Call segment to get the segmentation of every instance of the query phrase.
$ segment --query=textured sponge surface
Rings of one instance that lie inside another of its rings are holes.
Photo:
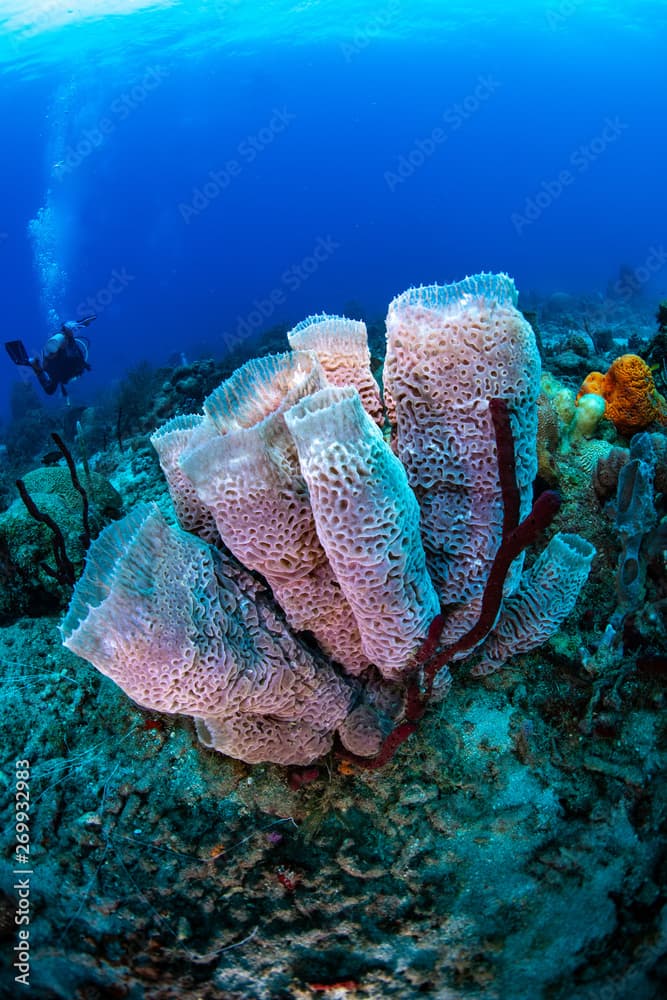
[[[241,717],[270,717],[292,727],[294,744],[299,742],[299,725],[310,742],[317,733],[319,755],[330,743],[334,729],[347,716],[352,690],[324,661],[318,660],[295,638],[247,572],[209,546],[177,528],[170,527],[155,506],[141,505],[122,521],[114,524],[92,545],[88,563],[62,627],[64,644],[112,679],[140,705],[154,710],[222,720],[240,735],[244,730]],[[227,751],[241,759],[287,761],[269,739],[262,744],[262,732],[272,733],[270,724],[264,728],[249,726],[246,737]]]
[[[532,329],[517,309],[517,291],[508,275],[479,274],[454,284],[413,288],[394,299],[388,311],[384,406],[371,373],[365,324],[326,314],[311,316],[288,333],[292,351],[247,362],[205,400],[203,414],[176,418],[152,435],[182,527],[170,527],[155,505],[143,505],[103,532],[93,544],[62,629],[65,644],[119,684],[139,704],[155,710],[192,715],[203,743],[245,761],[305,765],[330,750],[335,732],[345,748],[360,757],[376,755],[412,695],[405,679],[417,677],[415,657],[437,615],[445,648],[479,623],[482,602],[491,580],[495,626],[482,645],[475,673],[492,671],[511,654],[533,648],[554,632],[572,607],[590,568],[594,548],[577,535],[557,535],[524,576],[520,554],[505,576],[490,573],[502,541],[514,545],[515,503],[505,516],[498,451],[518,489],[520,519],[529,513],[537,464],[536,447],[540,360]],[[512,436],[491,418],[501,410],[509,415]]]
[[[295,629],[311,631],[323,649],[351,673],[357,674],[368,666],[368,658],[363,652],[356,622],[318,536],[308,491],[298,461],[295,446],[279,411],[252,427],[230,432],[206,444],[183,459],[182,468],[200,500],[211,513],[221,538],[243,565],[262,574],[270,585],[277,600]]]
[[[216,431],[211,421],[200,415],[186,415],[173,418],[153,433],[150,440],[157,453],[169,490],[179,522],[187,531],[193,532],[205,540],[214,543],[219,539],[214,520],[210,512],[202,503],[180,466],[180,459],[187,452],[216,436]]]
[[[308,487],[317,531],[334,572],[354,612],[365,652],[387,678],[395,678],[404,673],[414,652],[438,609],[437,597],[426,570],[425,557],[419,533],[419,510],[402,466],[363,407],[358,392],[350,387],[323,389],[286,412],[285,419],[295,441]]]
[[[381,426],[384,421],[383,407],[378,386],[371,372],[371,360],[365,323],[334,315],[318,314],[309,317],[300,323],[288,333],[288,339],[291,347],[296,350],[309,350],[316,354],[329,384],[340,387],[353,386],[358,390],[364,407],[371,417]]]
[[[540,386],[540,360],[532,329],[516,308],[516,289],[508,276],[482,274],[452,285],[412,288],[391,302],[387,318],[386,399],[395,429],[395,445],[422,510],[422,532],[429,568],[445,605],[470,605],[461,622],[461,629],[473,623],[491,562],[501,540],[502,509],[494,434],[488,401],[496,396],[507,401],[514,435],[518,482],[524,515],[530,509],[532,484],[536,473],[537,398]]]

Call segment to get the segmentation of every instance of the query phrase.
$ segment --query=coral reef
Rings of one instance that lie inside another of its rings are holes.
[[[314,996],[377,998],[455,997],[464,1000],[575,1000],[621,997],[658,1000],[665,981],[664,827],[667,820],[663,727],[664,683],[643,672],[625,679],[617,711],[604,703],[589,735],[580,730],[592,684],[574,658],[546,646],[481,684],[461,677],[447,697],[449,723],[433,712],[398,760],[383,771],[349,776],[332,771],[292,791],[278,767],[243,765],[197,746],[189,723],[138,711],[113,683],[59,647],[53,620],[45,619],[0,630],[6,712],[0,717],[0,741],[9,762],[27,757],[31,763],[31,994],[43,1000],[86,1000],[98,996],[143,1000],[302,1000]],[[16,878],[6,863],[0,883],[0,913],[13,920]],[[2,857],[13,856],[13,800],[6,796],[2,805]],[[0,997],[17,996],[12,970],[0,969]],[[13,929],[2,942],[11,955]]]
[[[290,771],[264,763],[248,766],[197,744],[196,722],[137,707],[114,682],[61,646],[55,612],[65,598],[29,604],[32,615],[0,626],[2,768],[0,910],[0,998],[16,997],[12,952],[16,943],[15,806],[12,783],[16,761],[30,761],[30,995],[46,1000],[280,1000],[444,997],[460,1000],[656,1000],[665,993],[667,948],[665,690],[667,634],[666,501],[667,439],[662,428],[650,432],[653,479],[635,475],[629,509],[650,501],[656,521],[637,546],[644,600],[626,614],[609,647],[601,638],[619,605],[618,570],[626,548],[617,523],[618,474],[631,459],[647,460],[635,434],[633,456],[604,417],[590,438],[568,441],[576,389],[589,369],[605,371],[619,351],[619,329],[602,315],[588,330],[598,355],[579,356],[586,367],[580,376],[558,367],[560,341],[584,351],[582,309],[596,304],[556,297],[539,310],[548,363],[539,415],[540,474],[562,490],[562,504],[548,536],[578,531],[598,549],[588,582],[567,622],[540,647],[516,656],[480,682],[468,670],[479,658],[451,663],[453,682],[442,705],[430,704],[417,732],[381,770],[364,771],[331,754],[322,766]],[[112,481],[128,509],[150,499],[173,525],[163,529],[166,548],[199,545],[199,551],[250,579],[222,548],[215,553],[173,527],[174,509],[147,431],[197,401],[194,410],[245,358],[233,362],[199,362],[154,374],[154,394],[137,401],[136,422],[126,421],[120,445],[102,405],[91,418],[91,467]],[[355,703],[346,739],[352,753],[367,754],[381,706],[392,719],[401,711],[401,688],[375,677],[347,678],[335,671],[347,690],[366,691],[373,704]],[[38,450],[7,472],[10,484],[39,462]],[[15,567],[6,567],[2,597],[24,587]],[[626,331],[643,330],[641,315],[622,312]],[[257,590],[257,600],[281,621],[267,590]],[[183,638],[205,647],[213,638],[198,630]],[[42,413],[35,424],[46,444],[51,427]],[[301,643],[318,663],[322,660],[308,635]],[[207,595],[190,592],[181,613]],[[379,324],[370,324],[379,358]],[[605,453],[591,465],[589,459],[600,445]],[[26,515],[25,530],[42,529]],[[199,737],[212,742],[204,723]]]
[[[577,397],[575,413],[569,425],[567,439],[569,445],[575,444],[583,439],[590,439],[595,433],[602,417],[605,413],[607,404],[602,395],[595,392],[588,392]]]
[[[68,598],[68,593],[48,570],[54,565],[53,537],[51,531],[28,511],[23,500],[18,497],[0,517],[0,573],[7,584],[0,589],[0,618],[7,620],[19,614],[51,613],[63,607]],[[50,518],[60,531],[66,555],[71,564],[81,567],[88,542],[84,525],[82,496],[73,484],[70,471],[64,465],[33,469],[23,477],[23,484],[36,508]],[[95,472],[86,473],[79,468],[79,475],[87,489],[90,506],[90,520],[95,534],[110,521],[119,517],[122,506],[121,497],[105,477]]]
[[[614,448],[606,459],[600,461],[596,470],[595,489],[613,522],[616,535],[620,542],[615,578],[616,605],[609,617],[600,642],[594,654],[586,656],[587,669],[595,674],[608,673],[611,667],[620,668],[629,645],[639,649],[642,645],[649,654],[646,660],[660,664],[667,639],[667,570],[665,542],[667,538],[666,495],[663,488],[667,483],[667,437],[663,434],[643,432],[634,436],[628,449]],[[649,578],[652,574],[654,582],[648,597]]]

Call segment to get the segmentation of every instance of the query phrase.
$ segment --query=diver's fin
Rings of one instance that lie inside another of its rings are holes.
[[[30,366],[30,359],[21,340],[5,342],[5,347],[10,358],[16,365],[26,366]]]

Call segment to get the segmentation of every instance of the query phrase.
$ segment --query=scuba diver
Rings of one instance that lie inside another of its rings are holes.
[[[95,320],[97,316],[91,315],[79,321],[70,320],[62,324],[60,332],[53,335],[45,344],[40,357],[29,357],[23,343],[18,340],[5,343],[6,349],[11,359],[16,365],[31,367],[41,386],[48,395],[53,395],[59,387],[63,396],[67,398],[66,384],[92,368],[88,363],[88,339],[75,335]]]

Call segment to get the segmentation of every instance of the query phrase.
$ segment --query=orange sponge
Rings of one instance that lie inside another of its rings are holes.
[[[614,423],[618,431],[626,437],[644,429],[656,420],[662,423],[667,423],[667,402],[656,390],[651,369],[638,355],[626,354],[614,360],[606,374],[592,372],[585,379],[575,401],[576,403],[585,393],[594,393],[602,396],[605,400],[605,416]]]
[[[602,372],[593,371],[587,376],[582,384],[581,388],[574,401],[578,405],[579,399],[586,394],[596,394],[602,396],[604,395],[603,389],[605,376]]]

